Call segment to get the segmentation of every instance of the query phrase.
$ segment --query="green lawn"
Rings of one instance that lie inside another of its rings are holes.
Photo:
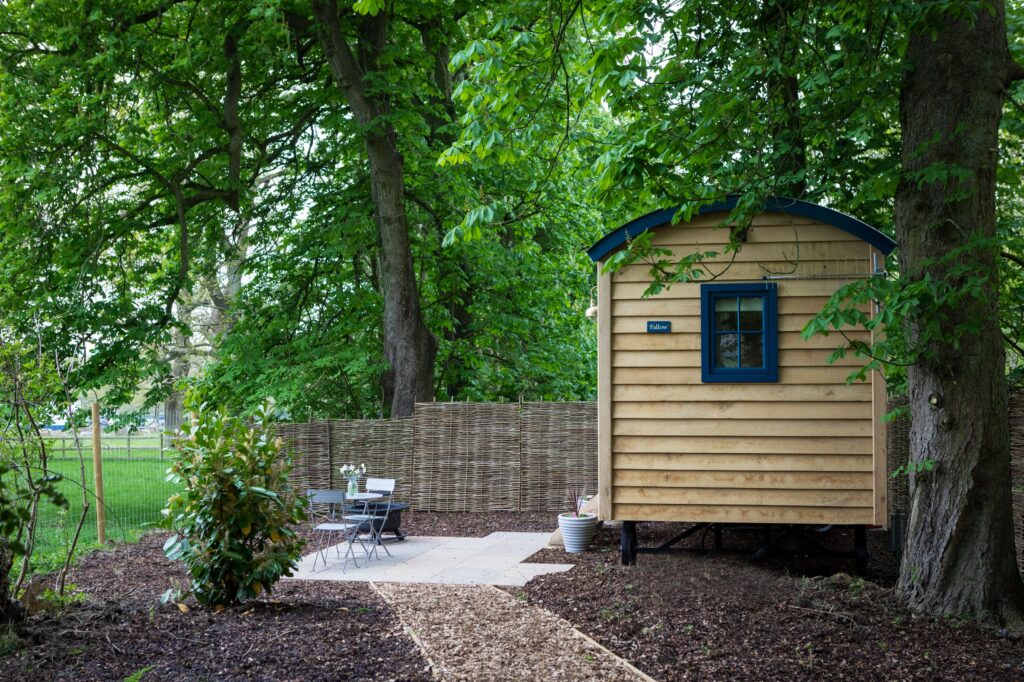
[[[107,539],[116,541],[133,540],[159,520],[167,499],[178,488],[164,480],[170,461],[153,458],[125,460],[105,458],[103,462],[103,476],[106,513]],[[51,469],[65,477],[58,487],[68,499],[70,505],[66,511],[48,504],[41,505],[37,537],[37,570],[44,570],[56,564],[73,534],[82,510],[82,472],[78,457],[51,460]],[[88,453],[85,463],[85,487],[89,491],[90,507],[79,541],[79,547],[96,546],[97,536],[92,459]]]

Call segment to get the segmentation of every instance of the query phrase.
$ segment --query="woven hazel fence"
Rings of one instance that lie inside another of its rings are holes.
[[[294,450],[296,457],[291,479],[295,488],[301,490],[314,488],[327,489],[344,487],[345,482],[340,475],[339,468],[344,464],[365,464],[368,472],[373,477],[396,478],[396,497],[405,498],[410,491],[412,454],[412,420],[321,420],[302,424],[289,423],[277,425],[277,432]]]
[[[519,404],[465,403],[417,404],[414,413],[414,458],[413,477],[416,487],[411,502],[415,508],[442,511],[496,511],[520,509],[521,450],[520,439],[521,418]]]
[[[412,420],[325,420],[302,424],[279,424],[278,432],[297,452],[292,478],[296,489],[343,487],[338,470],[342,464],[365,464],[368,475],[396,479],[396,499],[410,503],[415,509],[438,511],[545,511],[565,508],[566,487],[571,484],[582,486],[589,494],[597,491],[597,416],[595,403],[577,402],[569,403],[417,403]]]
[[[1024,574],[1024,391],[1017,391],[1010,394],[1008,408],[1010,444],[1012,499],[1014,530],[1019,570]],[[909,486],[909,477],[904,475],[892,476],[892,472],[908,462],[909,447],[910,418],[906,417],[889,422],[887,429],[888,489],[890,514],[909,514],[910,509]],[[891,400],[887,406],[889,411],[908,403],[905,397]]]
[[[597,493],[597,407],[595,402],[572,402],[568,403],[527,403],[522,406],[522,466],[520,509],[526,511],[547,511],[565,506],[566,490],[569,485],[583,486],[585,494]]]
[[[909,514],[910,505],[909,496],[909,480],[907,476],[892,476],[893,472],[906,465],[909,459],[910,445],[909,441],[910,421],[909,413],[890,421],[886,424],[887,486],[887,496],[890,515],[895,514]],[[907,406],[909,401],[905,395],[888,400],[885,411],[890,412]]]

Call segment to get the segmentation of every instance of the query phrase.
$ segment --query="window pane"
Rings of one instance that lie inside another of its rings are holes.
[[[715,330],[733,330],[737,329],[737,298],[717,298],[714,303],[715,311]]]
[[[715,334],[716,346],[714,350],[715,358],[715,366],[721,368],[734,368],[738,367],[738,334]]]
[[[746,333],[741,335],[741,342],[742,346],[741,351],[742,367],[747,368],[763,367],[763,334],[759,333]]]
[[[739,318],[741,330],[759,331],[763,329],[763,298],[759,297],[745,298],[739,298]]]

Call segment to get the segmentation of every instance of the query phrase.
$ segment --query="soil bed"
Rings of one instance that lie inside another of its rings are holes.
[[[1024,679],[1024,643],[1006,633],[962,622],[915,619],[897,602],[892,589],[898,568],[883,532],[868,533],[872,560],[865,580],[838,571],[852,571],[852,560],[799,559],[776,556],[760,563],[750,561],[750,553],[759,546],[760,537],[725,531],[723,545],[733,551],[660,555],[640,554],[636,567],[622,567],[618,550],[619,530],[603,529],[589,552],[575,556],[548,549],[533,556],[532,561],[574,561],[578,566],[568,573],[539,576],[525,587],[508,590],[571,621],[590,636],[656,679],[791,680],[846,679],[999,680]],[[640,546],[654,546],[683,527],[672,524],[639,524]],[[839,549],[851,549],[853,540],[843,531],[821,539]],[[702,539],[694,535],[687,544],[699,548]]]
[[[913,620],[891,594],[897,568],[883,533],[869,533],[872,567],[866,581],[835,573],[852,570],[852,561],[772,558],[756,563],[748,559],[761,538],[748,534],[725,533],[727,551],[673,555],[640,555],[637,567],[620,566],[617,528],[601,530],[591,551],[578,555],[545,549],[530,560],[578,564],[571,572],[542,576],[510,594],[565,618],[612,651],[658,680],[697,679],[1024,679],[1024,643],[996,631],[954,621]],[[431,679],[429,665],[387,604],[366,583],[282,581],[273,594],[244,607],[212,615],[189,599],[186,613],[173,604],[159,605],[159,597],[173,582],[186,583],[181,567],[162,558],[163,536],[154,535],[139,543],[85,556],[70,578],[83,596],[58,614],[36,613],[27,626],[33,638],[23,649],[0,659],[0,680],[119,680],[147,668],[143,680],[215,679],[224,680]],[[402,531],[413,535],[484,536],[495,531],[547,532],[554,527],[554,513],[447,514],[415,512],[402,514]],[[679,526],[639,524],[640,545],[651,546],[678,531]],[[836,533],[821,540],[846,550],[853,546],[848,534]],[[690,547],[711,546],[710,538],[695,535],[687,540]],[[569,669],[564,679],[579,679]]]

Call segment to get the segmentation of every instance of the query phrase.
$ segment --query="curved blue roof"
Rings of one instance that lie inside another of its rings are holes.
[[[856,218],[828,207],[800,200],[778,197],[771,197],[765,200],[763,211],[809,218],[822,223],[831,225],[855,236],[868,243],[887,255],[895,248],[896,242],[872,226]],[[671,223],[672,219],[678,211],[677,207],[658,210],[631,221],[604,236],[588,249],[588,255],[595,262],[602,260],[610,253],[626,243],[627,237],[632,238],[650,229]],[[741,195],[730,195],[724,200],[704,206],[697,211],[698,215],[734,210]]]

